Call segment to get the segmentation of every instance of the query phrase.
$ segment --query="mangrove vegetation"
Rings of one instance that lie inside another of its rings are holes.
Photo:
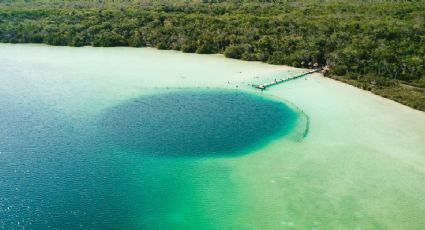
[[[327,74],[331,77],[384,96],[421,110],[425,110],[425,1],[365,1],[345,0],[335,1],[223,0],[184,1],[86,0],[74,1],[42,0],[10,1],[0,0],[0,42],[11,43],[42,43],[65,46],[92,46],[109,47],[114,46],[149,47],[178,50],[185,52],[206,54],[221,53],[230,58],[279,64],[308,68],[316,64],[330,69]]]

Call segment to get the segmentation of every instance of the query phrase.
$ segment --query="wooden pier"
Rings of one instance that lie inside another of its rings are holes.
[[[275,79],[274,81],[266,83],[260,84],[252,84],[252,87],[259,89],[264,90],[269,87],[292,80],[308,75],[317,72],[321,70],[319,69],[316,69],[300,74],[287,78],[283,79]]]

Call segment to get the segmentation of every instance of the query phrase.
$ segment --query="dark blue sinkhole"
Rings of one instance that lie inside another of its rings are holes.
[[[103,140],[125,150],[155,156],[231,156],[243,154],[246,150],[262,146],[275,137],[288,134],[294,126],[297,114],[283,103],[247,93],[223,90],[215,90],[203,91],[189,90],[187,91],[178,91],[166,92],[145,96],[130,100],[108,110],[104,113],[99,126],[99,131]]]

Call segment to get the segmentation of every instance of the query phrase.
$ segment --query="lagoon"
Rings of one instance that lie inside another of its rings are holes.
[[[425,114],[358,89],[315,74],[271,88],[263,92],[252,89],[249,85],[304,71],[300,69],[227,59],[219,55],[199,55],[143,48],[80,48],[0,44],[0,228],[65,229],[87,228],[110,229],[379,229],[414,229],[424,225],[425,196]],[[141,139],[150,135],[166,138],[158,142]],[[254,132],[261,122],[265,122],[258,133]],[[230,119],[230,123],[216,123],[224,119]],[[161,146],[161,141],[175,144]]]

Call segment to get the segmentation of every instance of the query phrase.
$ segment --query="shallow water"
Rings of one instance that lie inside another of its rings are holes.
[[[218,55],[198,55],[150,49],[115,48],[77,48],[0,44],[0,228],[65,229],[87,228],[112,229],[138,228],[143,229],[397,229],[416,229],[424,226],[425,198],[425,114],[349,86],[314,75],[274,87],[263,93],[251,89],[248,85],[301,71],[263,64],[225,59]],[[203,124],[212,124],[228,118],[224,113],[234,118],[230,123],[219,123],[212,133],[213,126],[205,126],[190,133],[190,129]],[[184,143],[184,149],[190,148],[188,140],[198,141],[191,151],[184,151],[177,145],[161,145],[160,141],[172,142]],[[137,136],[138,129],[145,136],[153,134],[167,139],[150,142]],[[267,116],[278,125],[266,122],[257,134],[252,130]],[[141,110],[141,102],[153,105],[149,111]],[[155,126],[155,118],[172,124]],[[207,142],[204,135],[209,135],[216,143]],[[182,107],[190,108],[195,113],[187,114]],[[238,106],[229,106],[229,98],[233,100]],[[211,111],[218,112],[216,116],[206,117]],[[217,100],[217,87],[223,99]],[[303,138],[308,123],[308,137]],[[169,105],[162,111],[159,104]],[[263,106],[261,111],[250,105]],[[203,103],[203,110],[196,110]],[[288,119],[279,120],[286,114]]]

